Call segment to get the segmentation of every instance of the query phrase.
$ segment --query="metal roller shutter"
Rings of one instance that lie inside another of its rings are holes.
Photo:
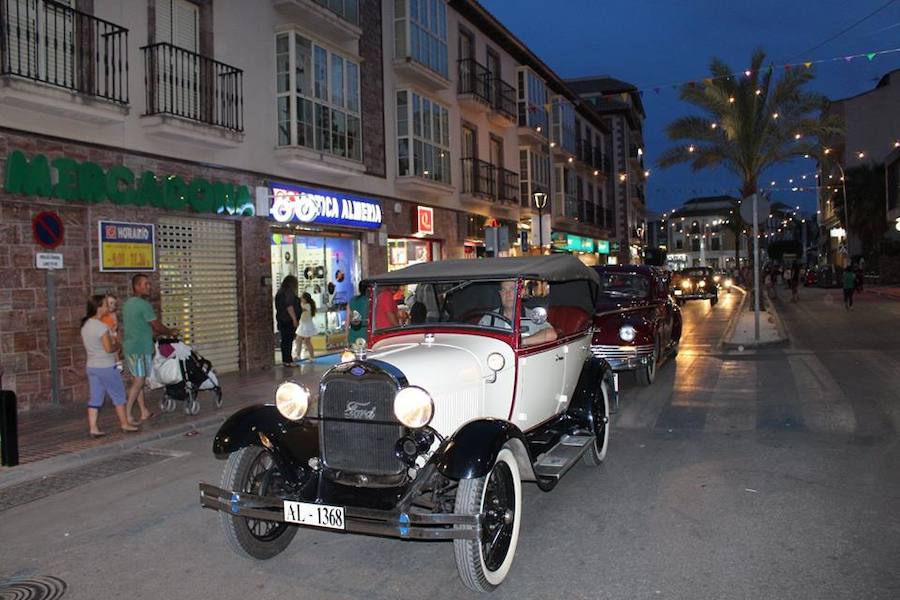
[[[235,231],[233,222],[218,220],[161,218],[159,222],[158,243],[162,318],[165,325],[177,327],[183,340],[211,362],[218,373],[239,370],[238,307]]]

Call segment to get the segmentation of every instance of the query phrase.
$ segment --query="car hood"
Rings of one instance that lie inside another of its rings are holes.
[[[367,358],[371,361],[382,361],[398,369],[406,378],[409,384],[421,387],[430,393],[435,403],[435,414],[432,426],[443,435],[450,433],[467,421],[480,416],[506,418],[509,412],[515,374],[515,356],[510,346],[501,340],[481,335],[449,334],[434,334],[434,341],[426,341],[422,334],[399,336],[380,341],[373,347]],[[498,373],[497,380],[492,383],[493,373],[487,366],[487,356],[495,352],[503,355],[505,366]]]
[[[596,312],[601,313],[644,306],[647,302],[646,299],[624,298],[613,298],[600,296],[596,306]]]

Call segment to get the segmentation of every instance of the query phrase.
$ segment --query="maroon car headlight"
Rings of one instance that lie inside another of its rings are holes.
[[[621,340],[627,342],[631,342],[635,339],[636,335],[636,329],[631,325],[626,324],[619,328],[619,336]]]

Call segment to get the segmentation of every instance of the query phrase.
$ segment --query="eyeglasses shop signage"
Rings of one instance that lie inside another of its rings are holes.
[[[382,208],[378,200],[333,191],[282,184],[271,184],[272,197],[270,215],[274,220],[283,223],[296,222],[310,224],[334,225],[378,229],[382,223]]]
[[[192,210],[199,213],[250,216],[254,215],[253,202],[248,187],[196,178],[188,181],[177,175],[159,177],[151,171],[144,171],[138,176],[130,169],[122,165],[116,165],[106,170],[92,162],[78,162],[68,157],[59,157],[50,161],[45,155],[37,154],[29,161],[21,151],[12,151],[6,159],[4,192],[12,194],[56,198],[71,202],[96,203],[107,201],[120,205],[149,206],[171,210]]]

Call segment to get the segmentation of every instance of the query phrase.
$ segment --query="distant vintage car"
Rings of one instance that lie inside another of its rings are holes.
[[[321,377],[317,396],[297,382],[285,382],[274,392],[274,403],[246,408],[229,417],[216,435],[212,452],[227,460],[220,486],[200,483],[201,506],[218,510],[226,541],[241,555],[264,560],[284,551],[301,526],[425,541],[454,539],[455,562],[464,586],[479,592],[490,591],[506,579],[516,550],[522,518],[522,480],[549,492],[577,461],[596,466],[605,459],[608,450],[610,405],[616,400],[613,373],[607,362],[590,354],[590,333],[598,287],[597,274],[570,255],[445,261],[419,264],[373,278],[368,347],[363,342]],[[395,295],[424,304],[399,315]],[[409,566],[400,554],[398,568]],[[595,551],[584,547],[583,557]]]
[[[714,278],[713,268],[707,267],[689,267],[675,273],[673,277],[673,293],[677,302],[681,303],[695,299],[709,299],[711,307],[718,303],[718,288]]]
[[[676,355],[682,329],[681,309],[670,295],[669,274],[657,268],[639,265],[594,266],[601,280],[591,346],[593,356],[606,360],[615,371],[635,371],[638,384],[646,386],[655,380],[658,365],[667,357]]]

